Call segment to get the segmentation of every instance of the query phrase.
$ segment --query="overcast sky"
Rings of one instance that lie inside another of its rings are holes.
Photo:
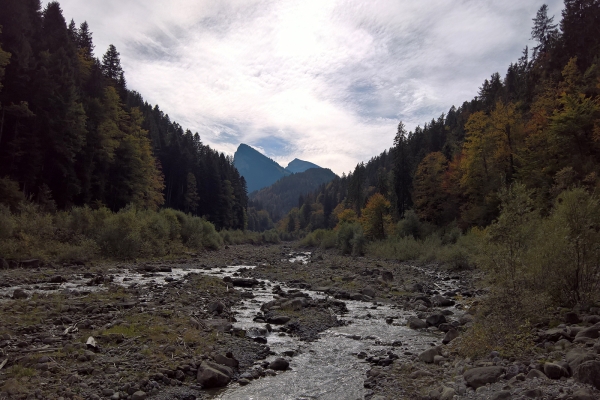
[[[530,37],[532,19],[541,5],[546,3],[558,23],[562,6],[561,0],[346,0],[61,0],[61,5],[67,23],[72,17],[78,25],[87,19],[96,46],[95,53],[100,59],[111,43],[117,47],[130,89],[138,91],[150,104],[156,104],[185,129],[200,133],[203,142],[232,155],[240,143],[249,144],[284,165],[296,157],[330,168],[339,174],[352,170],[358,162],[367,160],[391,146],[398,123],[401,119],[410,130],[473,98],[484,80],[497,70],[503,77],[510,62],[516,61],[526,45],[533,46]]]

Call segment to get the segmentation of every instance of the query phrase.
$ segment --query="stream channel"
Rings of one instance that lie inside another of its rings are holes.
[[[370,391],[363,387],[367,372],[372,365],[364,359],[370,357],[390,358],[389,354],[403,362],[412,362],[417,354],[432,346],[441,344],[442,332],[409,329],[406,325],[409,317],[416,315],[415,311],[404,309],[401,305],[362,301],[344,300],[348,312],[337,316],[345,325],[322,331],[318,340],[310,342],[301,341],[295,337],[279,331],[276,325],[271,333],[265,333],[265,322],[254,322],[255,317],[261,313],[261,305],[275,299],[274,288],[278,286],[285,291],[299,289],[289,287],[284,283],[274,281],[260,280],[261,284],[252,288],[236,288],[240,290],[252,292],[252,298],[245,298],[238,307],[233,308],[236,320],[233,327],[245,330],[248,336],[265,336],[272,355],[268,357],[267,362],[279,357],[285,357],[290,363],[289,370],[254,380],[246,386],[233,382],[225,388],[210,393],[213,399],[292,399],[296,400],[313,399],[363,399]],[[169,272],[160,272],[147,277],[134,270],[122,270],[113,275],[114,283],[125,286],[133,284],[139,287],[147,285],[162,286],[171,281],[184,279],[188,273],[200,273],[221,278],[240,276],[240,271],[257,267],[245,265],[210,268],[205,268],[189,265],[181,268],[174,268]],[[442,273],[418,267],[414,267],[432,278],[439,293],[456,290],[456,281]],[[36,289],[30,291],[50,292],[77,288],[84,285],[85,280],[82,275],[80,280]],[[311,253],[295,253],[288,258],[288,262],[307,263]],[[312,298],[327,298],[326,293],[309,290],[300,290]],[[0,293],[6,295],[15,288],[4,288]],[[454,307],[446,307],[453,313],[462,313]],[[154,291],[148,291],[150,297]]]
[[[292,399],[296,400],[313,399],[363,399],[368,390],[362,386],[371,365],[363,359],[368,355],[378,355],[385,359],[391,351],[401,360],[410,361],[414,356],[432,346],[441,344],[442,335],[430,332],[413,330],[406,326],[407,318],[416,314],[412,311],[406,311],[399,306],[372,302],[345,300],[348,312],[337,317],[345,322],[344,326],[331,328],[321,333],[318,340],[311,342],[302,342],[291,336],[274,331],[266,336],[269,347],[276,355],[269,357],[269,361],[290,351],[294,351],[295,357],[286,357],[290,362],[290,369],[275,376],[269,376],[258,379],[245,386],[234,383],[215,394],[215,399]],[[252,321],[260,311],[261,305],[274,299],[273,289],[277,284],[284,290],[290,289],[283,283],[263,280],[264,285],[249,289],[255,297],[244,301],[235,311],[237,321],[233,326],[251,332],[264,328],[265,324]],[[236,275],[240,268],[254,268],[250,266],[234,266],[205,272],[211,275],[222,277]],[[436,274],[438,291],[449,291],[455,288],[454,282],[442,279],[437,273],[422,269],[422,272]],[[307,262],[311,253],[290,258],[290,262]],[[309,290],[301,290],[313,298],[324,298],[327,294]]]

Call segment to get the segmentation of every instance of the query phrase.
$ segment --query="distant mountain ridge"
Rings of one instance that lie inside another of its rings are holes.
[[[312,168],[323,168],[311,162],[301,160],[297,158],[290,162],[286,168],[289,171],[293,173],[300,173]]]
[[[321,168],[311,168],[305,171],[293,174],[282,178],[270,186],[261,189],[249,195],[249,200],[260,204],[268,212],[273,221],[277,221],[293,208],[298,206],[299,197],[312,192],[319,188],[320,186],[333,180],[338,176],[329,169]]]
[[[245,177],[248,194],[269,186],[273,184],[282,178],[297,173],[301,173],[314,168],[321,169],[321,167],[313,163],[297,159],[297,158],[288,164],[288,168],[283,167],[273,160],[267,157],[248,145],[241,143],[234,155],[234,164],[241,176]]]

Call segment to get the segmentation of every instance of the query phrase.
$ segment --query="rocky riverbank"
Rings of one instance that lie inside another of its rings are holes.
[[[477,299],[483,292],[476,289],[474,271],[448,271],[436,265],[417,265],[386,260],[338,256],[335,252],[317,251],[309,256],[286,245],[258,246],[229,246],[221,251],[190,255],[186,259],[101,265],[46,265],[34,261],[5,264],[0,276],[0,398],[81,399],[203,399],[218,395],[218,388],[231,382],[245,386],[266,375],[285,374],[297,352],[290,349],[277,354],[268,346],[268,337],[294,337],[304,341],[316,340],[325,329],[347,324],[345,335],[351,339],[371,341],[374,345],[353,355],[358,363],[370,364],[364,379],[366,399],[471,399],[542,398],[583,400],[600,398],[598,383],[600,317],[597,309],[579,310],[575,313],[557,310],[553,325],[532,327],[537,339],[535,356],[504,358],[495,352],[480,360],[460,357],[456,344],[473,323]],[[429,348],[408,347],[402,337],[379,344],[376,335],[352,335],[352,321],[345,319],[347,299],[377,309],[380,304],[391,311],[402,310],[401,314],[367,314],[366,318],[382,318],[384,325],[407,326],[430,340]],[[257,305],[250,318],[258,325],[250,329],[232,328],[248,303]],[[258,290],[269,294],[269,300],[253,297]],[[257,266],[224,273],[232,266]],[[265,280],[285,283],[285,288],[271,284]],[[306,289],[317,291],[321,296],[307,295]]]

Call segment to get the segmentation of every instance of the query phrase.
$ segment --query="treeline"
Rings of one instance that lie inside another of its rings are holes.
[[[515,183],[522,183],[532,193],[534,208],[544,216],[550,213],[555,200],[563,190],[579,187],[592,192],[599,186],[600,162],[600,39],[597,22],[600,18],[600,0],[566,0],[560,23],[556,25],[547,12],[547,6],[542,6],[533,20],[532,37],[537,43],[533,49],[524,48],[522,57],[510,65],[503,79],[497,72],[484,82],[475,98],[408,133],[400,122],[392,148],[364,164],[360,164],[349,174],[331,182],[304,199],[305,203],[282,220],[279,229],[299,235],[322,228],[333,228],[348,220],[361,220],[363,230],[368,230],[369,221],[363,217],[364,210],[377,206],[381,213],[377,236],[385,237],[394,234],[403,218],[416,213],[421,222],[439,227],[455,226],[464,231],[470,228],[487,226],[498,217],[500,210],[500,192]]]
[[[43,11],[39,0],[0,0],[0,83],[0,168],[1,188],[12,188],[11,182],[16,182],[21,193],[47,210],[62,209],[85,205],[98,209],[104,206],[116,211],[128,205],[155,210],[163,206],[205,217],[220,229],[245,229],[247,197],[245,182],[233,165],[233,160],[203,144],[198,135],[184,129],[156,106],[148,104],[141,95],[128,89],[117,49],[111,45],[101,60],[95,57],[92,33],[86,21],[77,26],[74,21],[67,25],[58,2],[50,2]],[[4,191],[0,196],[6,198],[18,195]]]

